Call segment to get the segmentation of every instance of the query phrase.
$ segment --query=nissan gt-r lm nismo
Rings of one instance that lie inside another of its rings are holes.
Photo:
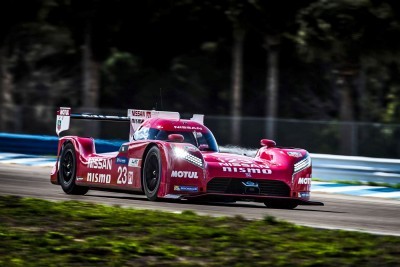
[[[246,201],[263,202],[267,207],[292,209],[299,205],[323,205],[323,203],[310,201],[310,192],[312,168],[310,156],[307,151],[302,149],[277,147],[273,140],[261,139],[261,147],[254,158],[245,156],[220,152],[216,141],[212,133],[203,123],[204,116],[196,114],[189,120],[181,119],[179,113],[162,111],[129,109],[126,117],[85,114],[72,114],[70,108],[60,108],[57,113],[56,131],[59,136],[61,132],[69,129],[70,119],[82,119],[126,122],[130,124],[129,141],[122,144],[119,151],[108,153],[96,153],[94,141],[91,137],[65,136],[59,138],[57,162],[51,172],[51,183],[60,185],[66,194],[84,194],[90,189],[139,192],[144,193],[149,200],[170,199],[217,201]]]

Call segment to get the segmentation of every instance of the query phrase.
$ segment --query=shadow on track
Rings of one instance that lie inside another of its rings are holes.
[[[202,201],[185,200],[165,199],[161,199],[156,202],[152,202],[147,199],[144,195],[140,194],[133,194],[128,196],[124,195],[102,195],[96,194],[93,190],[85,196],[96,198],[107,198],[123,200],[140,201],[149,203],[153,203],[178,204],[184,206],[190,205],[205,206],[221,207],[236,208],[247,208],[267,210],[279,210],[283,211],[286,209],[279,209],[269,208],[265,207],[263,203],[255,203],[251,202],[247,203],[239,202],[224,202]],[[304,209],[300,206],[290,211],[296,212],[307,211],[323,213],[336,213],[338,214],[347,212],[341,212],[329,210],[312,209],[310,206],[304,206]],[[120,203],[121,205],[126,203]],[[105,190],[101,192],[106,192]]]

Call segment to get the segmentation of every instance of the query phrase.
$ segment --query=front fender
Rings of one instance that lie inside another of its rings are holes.
[[[155,146],[159,148],[161,160],[161,179],[159,189],[157,195],[159,197],[163,197],[166,193],[167,175],[169,167],[167,167],[171,164],[168,157],[169,153],[169,146],[168,144],[164,144],[156,140],[154,140],[154,141],[147,144],[145,144],[145,146],[141,155],[136,155],[142,159],[141,162],[140,183],[140,187],[143,192],[144,192],[143,183],[143,173],[145,160],[148,152],[151,148]]]
[[[171,194],[175,195],[193,193],[193,191],[186,191],[180,190],[181,187],[190,190],[190,188],[197,188],[198,192],[205,190],[205,179],[206,175],[205,168],[205,162],[201,153],[195,146],[185,143],[163,143],[160,147],[163,163],[162,179],[160,189],[157,195],[161,198]]]

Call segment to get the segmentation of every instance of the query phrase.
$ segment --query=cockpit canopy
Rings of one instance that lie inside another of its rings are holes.
[[[211,151],[218,152],[218,144],[210,130],[202,125],[197,126],[193,126],[181,125],[177,123],[178,122],[168,122],[168,125],[164,125],[157,123],[145,123],[134,133],[133,138],[135,140],[159,140],[168,141],[168,136],[171,134],[178,134],[182,135],[184,139],[183,142],[191,144],[203,151]]]

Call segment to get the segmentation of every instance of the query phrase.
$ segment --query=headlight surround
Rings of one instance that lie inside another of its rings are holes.
[[[311,166],[311,157],[308,155],[307,157],[298,162],[294,164],[294,174],[299,172]]]

